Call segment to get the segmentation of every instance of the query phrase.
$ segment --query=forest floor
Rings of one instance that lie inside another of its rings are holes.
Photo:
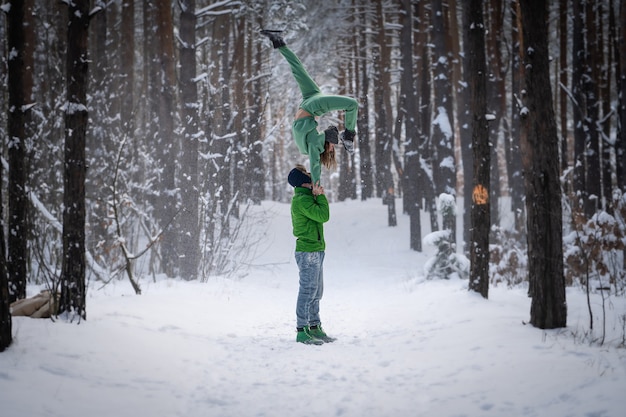
[[[135,295],[127,281],[117,279],[107,285],[93,281],[89,287],[86,322],[76,323],[16,317],[13,322],[14,344],[0,356],[0,401],[3,417],[276,416],[362,417],[373,416],[509,416],[539,416],[622,417],[626,408],[626,351],[623,347],[626,309],[624,298],[609,298],[603,315],[600,295],[592,296],[596,329],[591,333],[585,295],[579,288],[567,288],[568,328],[544,331],[527,324],[531,304],[524,288],[491,287],[488,301],[467,290],[467,280],[425,280],[422,267],[433,252],[418,253],[408,249],[408,217],[399,214],[397,227],[387,227],[387,208],[378,201],[331,203],[331,220],[326,226],[325,294],[320,309],[325,330],[338,341],[317,347],[295,343],[295,305],[299,273],[293,257],[294,246],[288,204],[266,202],[253,208],[256,227],[248,232],[258,238],[249,252],[248,267],[231,276],[210,278],[208,282],[142,277],[142,295]],[[606,342],[600,347],[596,339],[604,334]],[[30,296],[43,288],[29,287]]]

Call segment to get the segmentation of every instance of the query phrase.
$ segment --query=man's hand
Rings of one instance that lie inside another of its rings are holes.
[[[319,184],[319,180],[317,183],[312,186],[312,193],[314,196],[323,195],[324,193],[324,188]]]

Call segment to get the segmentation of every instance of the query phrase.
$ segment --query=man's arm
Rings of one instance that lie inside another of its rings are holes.
[[[314,198],[309,200],[307,204],[303,208],[303,214],[307,217],[314,221],[324,223],[329,220],[329,204],[324,192],[324,188],[319,183],[312,185],[312,193]]]

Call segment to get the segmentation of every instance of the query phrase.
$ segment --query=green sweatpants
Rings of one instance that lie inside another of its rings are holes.
[[[301,91],[303,99],[299,106],[314,116],[319,116],[332,111],[345,111],[345,129],[354,132],[356,127],[358,103],[355,99],[344,96],[322,94],[318,86],[310,76],[299,59],[286,45],[278,49],[289,64],[293,75]],[[320,154],[324,152],[325,135],[317,130],[318,125],[313,116],[294,120],[292,127],[292,132],[297,146],[301,153],[309,156],[312,179],[314,183],[320,180],[321,173]]]

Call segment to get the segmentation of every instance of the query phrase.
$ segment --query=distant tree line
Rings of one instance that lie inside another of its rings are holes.
[[[2,140],[1,195],[0,317],[6,324],[9,303],[26,295],[26,283],[47,283],[60,294],[60,312],[86,319],[85,280],[106,280],[123,270],[133,282],[134,264],[142,257],[147,273],[201,280],[231,268],[231,248],[248,206],[266,200],[287,201],[290,195],[284,176],[294,163],[307,161],[297,152],[289,131],[300,98],[286,68],[258,31],[262,28],[284,29],[287,42],[297,51],[324,91],[354,96],[360,102],[356,156],[341,152],[337,173],[324,172],[322,179],[333,200],[381,198],[388,208],[389,226],[395,225],[396,201],[410,218],[407,243],[418,252],[426,230],[450,229],[452,243],[469,254],[475,226],[488,231],[510,210],[515,219],[511,232],[526,242],[529,200],[545,195],[529,195],[529,167],[546,155],[539,146],[531,152],[522,145],[543,145],[524,124],[531,95],[539,92],[527,86],[533,52],[526,35],[546,30],[553,121],[543,112],[535,123],[555,124],[556,155],[543,163],[554,163],[567,206],[589,219],[599,210],[613,213],[616,196],[626,188],[626,105],[625,0],[548,2],[544,13],[527,20],[531,7],[544,8],[540,2],[488,0],[465,2],[454,0],[215,1],[203,0],[82,0],[52,2],[45,0],[3,0],[0,19],[2,100],[0,131]],[[455,216],[441,218],[436,205],[441,194],[453,195],[463,209]],[[485,71],[472,82],[471,45],[483,45]],[[475,186],[485,187],[489,203],[479,218],[472,220]],[[484,29],[480,39],[469,36],[476,22],[470,5],[480,6]],[[476,152],[487,152],[488,168],[475,172]],[[319,124],[341,124],[341,114],[326,116]],[[484,82],[484,98],[475,95],[476,82]],[[552,171],[542,193],[553,188]],[[424,212],[431,221],[424,227],[420,219]],[[456,236],[457,222],[462,222],[462,236]],[[502,206],[503,197],[510,198],[510,209]],[[486,286],[475,288],[486,296]]]

